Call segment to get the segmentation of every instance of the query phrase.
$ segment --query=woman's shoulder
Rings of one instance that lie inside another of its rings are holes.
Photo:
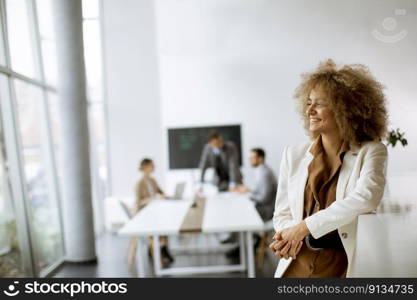
[[[141,176],[143,177],[138,178],[136,182],[137,187],[138,186],[142,186],[147,185],[145,184],[149,181],[148,180],[145,176]]]
[[[292,145],[287,145],[284,150],[284,154],[286,154],[288,160],[292,161],[300,159],[306,155],[309,151],[310,147],[313,143],[313,141],[306,142]],[[387,152],[387,148],[383,142],[379,141],[366,141],[357,146],[351,146],[351,148],[354,152],[358,151],[361,152],[378,151]]]
[[[312,144],[312,142],[305,142],[303,143],[296,144],[294,145],[290,145],[286,146],[286,151],[287,155],[293,158],[296,158],[304,156],[307,152]]]
[[[387,148],[385,144],[380,141],[379,141],[373,140],[375,141],[370,141],[362,142],[360,146],[358,146],[359,151],[366,151],[364,152],[373,151],[382,151],[386,152],[387,150]]]

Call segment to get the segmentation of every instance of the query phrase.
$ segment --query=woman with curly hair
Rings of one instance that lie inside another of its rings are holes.
[[[382,86],[363,65],[346,65],[338,68],[331,59],[321,63],[315,71],[302,75],[302,81],[296,90],[295,95],[304,126],[313,142],[302,145],[284,148],[280,169],[280,179],[276,199],[273,221],[276,233],[270,247],[280,260],[274,277],[349,277],[352,273],[352,265],[356,244],[356,232],[358,215],[374,211],[381,200],[384,191],[387,150],[381,139],[386,135],[387,114]]]

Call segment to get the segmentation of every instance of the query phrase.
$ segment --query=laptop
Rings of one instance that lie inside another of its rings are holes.
[[[175,193],[173,197],[173,199],[182,199],[183,197],[184,192],[186,184],[186,182],[180,182],[176,184]]]

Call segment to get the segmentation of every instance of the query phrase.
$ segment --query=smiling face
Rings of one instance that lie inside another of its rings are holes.
[[[330,107],[325,90],[321,87],[317,87],[312,89],[310,93],[309,98],[307,101],[306,113],[309,120],[309,130],[316,134],[328,134],[339,130],[332,110]]]

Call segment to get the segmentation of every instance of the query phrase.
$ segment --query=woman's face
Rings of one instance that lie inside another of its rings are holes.
[[[147,164],[145,167],[144,165],[143,172],[146,174],[151,174],[154,170],[154,164],[152,163]]]
[[[309,130],[314,133],[321,134],[327,134],[339,131],[335,120],[333,111],[330,107],[328,100],[327,95],[324,89],[320,87],[317,87],[311,90],[307,104],[306,114],[309,119]]]

